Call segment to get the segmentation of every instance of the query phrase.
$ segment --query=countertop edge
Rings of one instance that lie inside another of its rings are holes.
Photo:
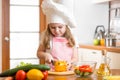
[[[111,47],[101,46],[90,45],[84,44],[79,44],[79,48],[84,48],[88,49],[101,50],[106,49],[107,51],[112,52],[120,53],[120,48],[115,47]]]

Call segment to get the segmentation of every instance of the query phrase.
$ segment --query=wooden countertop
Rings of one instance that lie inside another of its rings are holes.
[[[112,47],[100,46],[90,45],[84,44],[80,44],[79,47],[82,48],[90,49],[101,50],[105,49],[110,52],[113,52],[120,53],[120,46],[119,48],[117,47]]]
[[[93,75],[91,77],[87,78],[80,78],[76,77],[73,73],[73,75],[66,75],[62,76],[58,75],[60,76],[54,75],[48,75],[48,76],[47,80],[48,80],[103,80],[99,78],[99,79],[98,78],[97,76]],[[120,69],[113,69],[111,70],[112,74],[113,75],[119,75],[120,77]],[[0,80],[13,80],[9,78],[10,79],[4,78],[0,78]]]

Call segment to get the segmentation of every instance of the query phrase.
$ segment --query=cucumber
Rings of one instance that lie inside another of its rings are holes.
[[[24,70],[26,72],[30,70],[31,69],[38,69],[42,71],[46,70],[50,70],[50,67],[48,65],[42,64],[31,64],[33,65],[28,65],[15,68],[9,69],[1,73],[0,72],[0,77],[13,76],[15,75],[18,70]]]

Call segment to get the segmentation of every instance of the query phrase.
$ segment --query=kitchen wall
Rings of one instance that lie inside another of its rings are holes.
[[[2,41],[2,0],[0,0],[0,73],[2,69],[2,65],[1,67],[2,63],[2,50],[1,46],[3,45],[1,45],[2,43],[1,39]]]
[[[108,4],[107,2],[102,4],[94,4],[92,0],[75,0],[74,7],[75,5],[74,10],[75,17],[78,25],[78,26],[76,30],[77,30],[76,33],[77,37],[78,35],[79,43],[84,44],[92,44],[93,40],[93,37],[95,29],[97,25],[104,25],[107,29],[108,27]]]

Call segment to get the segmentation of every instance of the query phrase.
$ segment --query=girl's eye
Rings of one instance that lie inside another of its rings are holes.
[[[51,29],[55,29],[55,27],[51,27]]]
[[[51,29],[56,29],[57,28],[61,29],[62,27],[63,26],[53,27],[51,25]]]
[[[57,27],[61,29],[63,27],[61,26]]]

